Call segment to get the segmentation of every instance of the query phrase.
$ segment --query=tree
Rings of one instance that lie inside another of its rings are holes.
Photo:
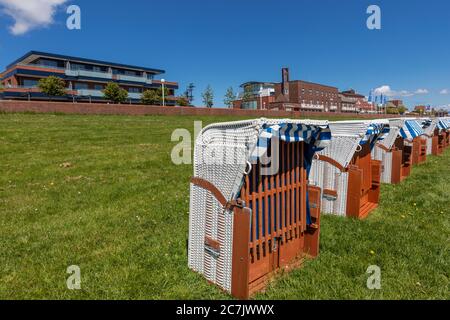
[[[50,76],[46,78],[44,78],[39,80],[38,84],[38,88],[42,91],[41,92],[49,96],[50,98],[58,96],[64,96],[66,93],[65,87],[65,83],[63,79],[54,76]]]
[[[103,91],[104,97],[108,100],[112,101],[114,103],[125,103],[128,97],[128,93],[125,89],[121,88],[118,84],[113,82],[109,82]]]
[[[399,110],[395,107],[393,107],[387,106],[386,109],[386,113],[389,114],[399,114]]]
[[[214,96],[213,91],[210,85],[208,85],[204,92],[202,94],[203,101],[204,105],[208,108],[212,108],[213,104],[213,102]]]
[[[141,101],[143,104],[150,105],[158,105],[162,104],[162,88],[159,88],[155,89],[149,89],[144,91],[142,95]],[[166,98],[169,94],[168,88],[164,88],[164,94]]]
[[[403,115],[408,109],[407,110],[406,106],[402,105],[398,107],[398,112]]]
[[[244,91],[242,95],[242,101],[246,102],[250,101],[254,99],[254,94],[249,90],[251,89],[244,89]]]
[[[184,96],[187,100],[190,106],[191,105],[192,105],[194,97],[193,95],[193,91],[195,87],[196,86],[192,83],[190,83],[187,87],[184,93]]]
[[[189,102],[186,97],[182,96],[183,97],[179,97],[177,100],[177,105],[180,106],[189,106]]]
[[[234,92],[232,87],[229,87],[226,92],[224,100],[224,103],[228,108],[232,108],[233,104],[233,103],[236,99],[236,95]]]
[[[142,95],[141,100],[142,103],[148,105],[157,105],[161,103],[162,97],[158,94],[157,90],[149,89],[147,90],[145,90]]]

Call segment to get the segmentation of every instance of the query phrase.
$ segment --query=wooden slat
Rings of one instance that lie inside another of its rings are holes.
[[[262,182],[261,169],[261,165],[258,165],[259,167],[257,172],[258,176],[258,188],[257,186],[258,194],[258,243],[260,246],[260,250],[262,250],[261,247],[263,234],[262,236],[262,223],[263,199]]]
[[[252,186],[250,189],[252,193],[251,195],[252,197],[252,222],[251,220],[253,239],[252,237],[253,245],[253,254],[256,261],[256,246],[257,242],[256,238],[256,213],[257,215],[256,208],[256,196],[255,189],[256,183],[257,167],[256,165],[253,166],[252,175]]]
[[[284,144],[280,143],[281,154],[280,159],[282,171],[281,172],[281,182],[280,187],[281,185],[281,191],[282,191],[280,195],[281,197],[281,224],[280,233],[282,236],[285,226],[285,222],[286,206],[285,199],[286,201],[284,186],[285,188],[285,163],[284,148]]]
[[[264,215],[264,221],[265,231],[264,238],[266,243],[264,244],[266,245],[268,244],[269,236],[269,223],[268,225],[269,217],[269,199],[268,194],[269,196],[270,192],[268,189],[268,177],[266,176],[264,176],[264,191],[265,189],[264,196],[264,202],[265,206]]]

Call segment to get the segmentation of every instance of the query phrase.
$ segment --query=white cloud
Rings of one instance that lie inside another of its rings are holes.
[[[415,95],[426,94],[430,92],[426,89],[420,88],[413,92],[411,92],[407,90],[402,90],[398,91],[394,90],[388,85],[384,85],[379,87],[374,90],[374,95],[381,95],[386,96],[390,98],[397,97],[395,98],[406,97],[411,97]]]
[[[435,107],[435,109],[439,110],[441,109],[445,110],[450,111],[450,104],[446,105],[443,105]]]
[[[66,2],[68,0],[0,0],[0,4],[3,8],[3,12],[12,17],[15,22],[10,28],[11,33],[14,35],[21,35],[35,28],[48,26],[53,23],[53,16],[58,6]]]
[[[414,93],[412,93],[406,90],[402,90],[398,92],[397,95],[397,96],[404,97],[410,97],[414,95]]]
[[[394,91],[388,85],[384,85],[380,87],[379,87],[374,90],[374,94],[377,95],[381,95],[381,94],[385,96],[391,97],[396,95]]]
[[[408,97],[414,95],[414,94],[406,90],[396,91],[392,89],[391,88],[389,85],[384,85],[379,87],[374,90],[374,95],[381,95],[386,96],[391,98],[394,97]]]
[[[415,94],[427,94],[430,92],[426,89],[424,89],[420,88],[421,89],[417,89],[415,92]]]
[[[440,91],[441,96],[442,95],[446,95],[450,93],[450,91],[448,89],[444,89]]]

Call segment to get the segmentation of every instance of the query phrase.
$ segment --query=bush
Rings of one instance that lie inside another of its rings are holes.
[[[65,81],[62,79],[54,76],[50,76],[46,78],[40,79],[38,83],[38,87],[41,91],[43,93],[49,96],[49,97],[62,96],[66,95],[65,85]]]
[[[104,97],[108,100],[112,101],[114,103],[125,103],[128,97],[128,92],[124,89],[120,87],[117,83],[111,82],[109,83],[108,83],[103,91],[104,95]]]

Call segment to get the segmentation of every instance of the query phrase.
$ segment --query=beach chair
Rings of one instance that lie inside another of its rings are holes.
[[[322,212],[332,214],[357,218],[364,218],[378,205],[381,179],[381,162],[372,159],[371,152],[376,142],[389,131],[389,120],[358,120],[350,121],[329,122],[333,138],[329,147],[317,153],[313,161],[310,177],[310,184],[321,188],[321,202]]]
[[[188,253],[188,266],[236,298],[247,299],[254,293],[264,288],[269,278],[278,270],[299,264],[305,257],[318,255],[319,246],[320,218],[320,189],[307,186],[308,175],[313,155],[327,146],[331,138],[328,121],[257,119],[253,120],[213,124],[205,128],[195,141],[194,176],[191,180]]]
[[[381,161],[381,183],[395,184],[399,183],[405,179],[410,174],[411,154],[404,151],[404,145],[403,138],[400,133],[400,130],[405,126],[405,119],[389,119],[389,133],[385,135],[383,139],[378,141],[372,151],[372,159]]]

